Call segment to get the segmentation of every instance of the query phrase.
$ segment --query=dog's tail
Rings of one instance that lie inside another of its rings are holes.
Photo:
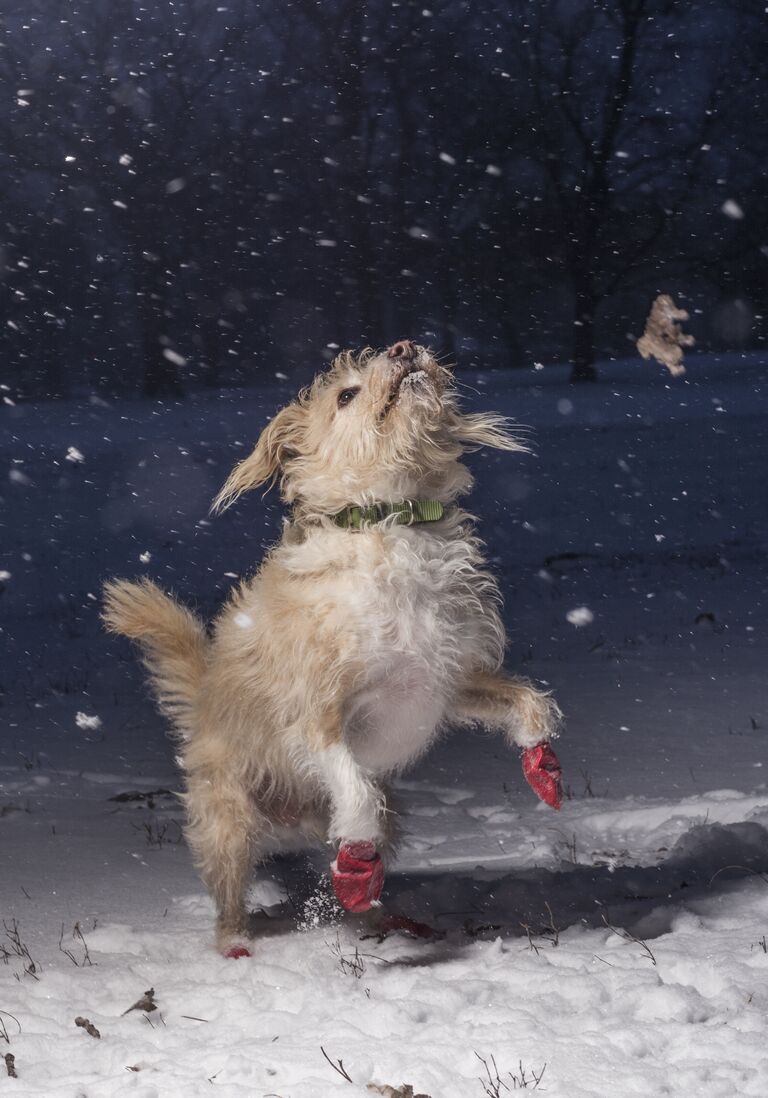
[[[139,643],[161,710],[172,722],[177,733],[183,737],[189,736],[192,728],[192,715],[205,668],[208,643],[203,624],[192,613],[162,591],[151,581],[144,579],[134,583],[124,580],[112,580],[105,585],[102,617],[108,630],[125,636]]]

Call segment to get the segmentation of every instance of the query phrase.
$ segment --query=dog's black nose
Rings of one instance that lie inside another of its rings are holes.
[[[387,352],[387,357],[391,359],[401,359],[410,360],[415,358],[418,352],[415,344],[409,340],[401,340],[392,345]]]

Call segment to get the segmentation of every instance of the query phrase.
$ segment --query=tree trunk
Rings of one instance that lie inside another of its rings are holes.
[[[526,357],[521,343],[517,321],[512,319],[511,312],[514,304],[510,301],[507,309],[501,316],[501,329],[503,341],[503,352],[506,361],[502,364],[511,368],[516,368],[524,366]]]
[[[221,380],[222,366],[222,333],[218,321],[218,303],[213,301],[204,301],[199,301],[200,317],[198,331],[198,338],[203,371],[203,383],[206,388],[218,388]]]
[[[177,364],[163,353],[165,349],[161,341],[167,326],[164,316],[165,291],[159,262],[147,258],[138,246],[134,251],[134,275],[136,290],[137,316],[140,330],[139,335],[143,373],[142,394],[148,397],[170,397],[179,398],[184,395]]]
[[[572,382],[595,381],[598,377],[594,364],[594,333],[596,308],[600,299],[595,292],[595,275],[605,264],[605,246],[600,239],[601,222],[612,203],[609,172],[625,113],[632,94],[639,31],[642,20],[649,18],[643,0],[635,4],[623,2],[619,4],[621,37],[617,75],[612,92],[607,100],[607,110],[600,139],[587,155],[587,163],[591,170],[591,180],[578,191],[582,197],[581,206],[584,211],[581,238],[571,258],[572,277],[576,290],[576,309],[573,346]],[[579,269],[582,257],[587,261],[587,270]]]
[[[175,364],[171,362],[162,355],[159,346],[153,350],[145,345],[144,358],[144,377],[142,391],[143,396],[158,398],[169,397],[179,399],[183,397],[184,393]]]
[[[594,339],[595,316],[597,301],[592,293],[577,292],[572,353],[572,368],[570,382],[596,381],[598,377],[594,364],[595,353]]]
[[[457,355],[457,325],[459,302],[458,268],[460,263],[449,246],[442,255],[435,250],[435,280],[439,290],[438,313],[438,329],[440,341],[438,348],[439,353],[447,355],[451,363],[455,363]]]
[[[347,274],[354,291],[359,332],[357,338],[372,345],[377,343],[380,324],[380,312],[377,292],[378,280],[374,262],[369,216],[358,195],[366,196],[370,183],[370,139],[368,114],[370,107],[366,97],[365,78],[365,0],[349,0],[346,17],[340,29],[338,51],[341,63],[334,75],[337,108],[342,121],[339,150],[341,162],[345,168],[345,185],[340,195],[342,206],[341,223],[345,225],[347,234]]]

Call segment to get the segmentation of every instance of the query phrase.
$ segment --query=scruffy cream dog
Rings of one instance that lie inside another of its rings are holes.
[[[561,712],[550,696],[500,670],[505,644],[497,585],[484,562],[471,516],[456,504],[473,483],[461,455],[483,445],[511,451],[523,449],[500,415],[460,413],[449,372],[424,348],[404,340],[382,353],[344,354],[265,427],[252,454],[234,469],[214,502],[219,511],[250,489],[277,482],[292,514],[279,541],[254,577],[241,585],[217,619],[211,639],[200,621],[150,582],[113,581],[106,586],[104,618],[109,629],[140,642],[161,708],[173,722],[186,782],[187,838],[217,908],[217,942],[236,957],[248,932],[245,894],[251,867],[290,839],[330,841],[339,850],[332,868],[337,897],[351,911],[365,910],[378,900],[384,878],[380,854],[388,846],[388,814],[381,782],[421,756],[448,722],[498,726],[511,744],[523,747],[525,776],[542,799],[558,808],[561,772],[548,742],[556,732]]]

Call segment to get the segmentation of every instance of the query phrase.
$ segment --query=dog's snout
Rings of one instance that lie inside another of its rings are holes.
[[[392,345],[387,352],[387,357],[391,359],[398,359],[411,360],[415,358],[418,352],[415,344],[409,340],[401,340]]]

